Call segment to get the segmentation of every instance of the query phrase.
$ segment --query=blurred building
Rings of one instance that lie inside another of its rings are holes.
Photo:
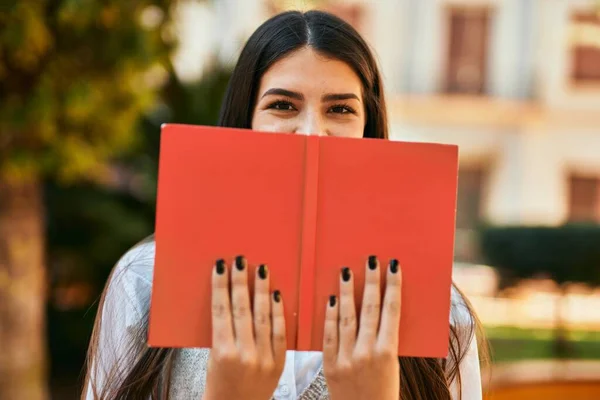
[[[242,45],[254,29],[269,16],[281,10],[319,8],[333,12],[350,22],[363,34],[375,51],[384,75],[390,112],[392,139],[399,140],[451,143],[460,145],[460,162],[457,231],[457,259],[463,261],[479,260],[475,231],[479,223],[556,225],[569,221],[600,221],[600,2],[592,0],[254,0],[223,0],[207,5],[188,5],[212,10],[206,25],[190,19],[192,12],[184,12],[190,25],[206,34],[189,36],[190,44],[202,41],[216,48],[221,62],[234,63]]]

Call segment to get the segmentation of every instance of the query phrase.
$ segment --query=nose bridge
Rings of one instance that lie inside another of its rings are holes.
[[[326,134],[325,121],[321,117],[318,110],[310,110],[310,109],[305,112],[301,122],[301,126],[299,128],[298,133],[309,135],[319,135],[321,136]]]

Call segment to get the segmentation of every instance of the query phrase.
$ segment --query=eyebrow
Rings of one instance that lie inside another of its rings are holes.
[[[356,94],[352,93],[341,93],[339,94],[327,94],[323,96],[322,97],[322,101],[338,101],[342,100],[355,99],[359,101],[360,101],[359,97]]]
[[[288,90],[280,88],[271,88],[265,92],[261,98],[263,98],[269,95],[279,95],[284,96],[298,100],[303,100],[304,96],[300,93],[295,92]]]
[[[304,96],[300,93],[281,88],[271,88],[264,93],[261,98],[263,98],[269,95],[279,95],[288,97],[293,99],[300,100],[304,100]],[[356,94],[352,93],[330,93],[322,96],[322,101],[338,101],[342,100],[355,99],[359,101],[361,100]]]

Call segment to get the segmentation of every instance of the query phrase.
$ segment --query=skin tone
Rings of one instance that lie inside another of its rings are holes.
[[[240,256],[231,267],[219,260],[215,265],[212,281],[212,305],[213,345],[209,362],[204,400],[240,398],[255,400],[269,400],[276,388],[284,368],[286,348],[286,336],[282,297],[276,292],[270,292],[268,268],[257,268],[255,276],[250,277],[247,271],[247,261]],[[399,368],[397,356],[402,274],[395,259],[386,266],[386,291],[381,305],[380,264],[376,257],[370,257],[365,264],[366,277],[360,317],[356,314],[353,277],[350,270],[340,271],[340,296],[332,297],[326,306],[326,312],[323,348],[323,370],[332,400],[349,400],[371,398],[397,400],[399,392]],[[360,79],[349,66],[340,61],[327,58],[308,48],[303,48],[276,62],[262,77],[253,114],[252,130],[361,138],[366,121]],[[252,310],[248,286],[248,279],[255,279],[254,301]]]
[[[262,76],[252,122],[252,130],[282,132],[350,137],[358,138],[362,137],[366,120],[362,95],[362,86],[358,77],[348,65],[340,61],[326,58],[309,48],[303,48],[278,61]]]

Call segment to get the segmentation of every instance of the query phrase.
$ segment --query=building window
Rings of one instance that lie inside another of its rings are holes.
[[[571,78],[576,84],[589,83],[600,84],[600,12],[596,13],[578,13],[573,15],[571,27],[571,55],[572,59]]]
[[[482,220],[483,198],[486,173],[484,167],[461,167],[459,169],[458,182],[456,226],[455,255],[457,260],[465,262],[481,262],[481,257],[478,239],[478,230]]]
[[[486,7],[474,7],[456,8],[450,7],[448,11],[448,52],[446,76],[446,92],[453,93],[484,94],[487,75],[487,66],[490,20],[490,9]]]
[[[569,222],[600,222],[600,177],[593,177],[572,175],[569,180]]]

